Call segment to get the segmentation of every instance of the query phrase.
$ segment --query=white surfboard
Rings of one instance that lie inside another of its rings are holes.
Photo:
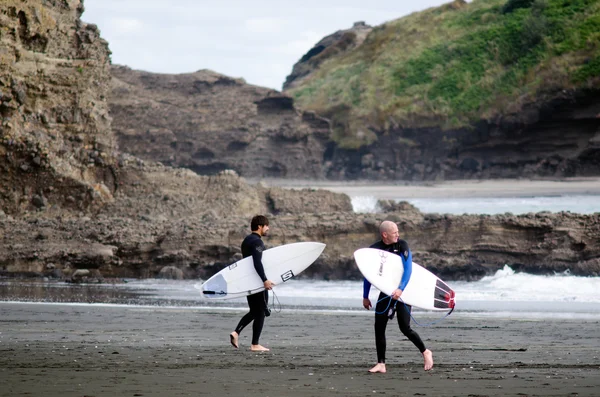
[[[406,304],[428,310],[441,311],[448,311],[453,309],[455,305],[455,292],[444,282],[432,273],[416,263],[412,261],[412,273],[409,281],[400,298]],[[380,291],[390,296],[398,287],[402,277],[403,271],[402,259],[396,254],[374,248],[363,248],[354,252],[355,261],[360,271],[367,280]]]
[[[266,277],[276,285],[286,282],[306,269],[319,257],[326,245],[318,242],[300,242],[280,246],[265,250],[262,255],[262,261]],[[264,290],[263,282],[255,270],[252,257],[247,257],[226,267],[202,284],[200,288],[204,297],[210,299],[229,299],[242,297],[259,292]]]

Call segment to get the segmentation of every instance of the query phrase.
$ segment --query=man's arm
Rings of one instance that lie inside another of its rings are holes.
[[[402,260],[404,270],[403,271],[403,275],[399,287],[402,291],[405,289],[410,279],[412,272],[412,254],[407,243],[403,240],[399,240],[399,255]]]
[[[372,307],[371,303],[369,299],[369,294],[371,286],[371,283],[365,278],[364,277],[363,286],[363,307],[368,310]]]
[[[254,267],[257,273],[263,282],[265,288],[269,290],[272,288],[273,284],[270,280],[267,279],[262,262],[262,253],[265,248],[263,244],[256,244],[253,248],[252,255]]]
[[[409,281],[412,274],[412,254],[409,248],[407,243],[403,240],[399,240],[398,244],[399,248],[398,255],[401,257],[403,265],[403,275],[401,279],[400,283],[397,289],[393,292],[392,297],[394,299],[399,299],[401,295],[406,287]]]

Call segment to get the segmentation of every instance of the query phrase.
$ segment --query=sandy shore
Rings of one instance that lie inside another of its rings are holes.
[[[431,327],[416,328],[429,348],[434,351],[435,367],[431,372],[423,372],[421,355],[403,338],[396,327],[388,327],[388,373],[373,375],[366,371],[375,361],[372,313],[365,312],[334,314],[329,313],[289,312],[276,313],[268,318],[261,342],[272,349],[270,353],[256,354],[248,351],[250,330],[242,333],[240,350],[236,350],[228,343],[228,334],[242,315],[242,311],[216,311],[212,310],[0,303],[0,396],[366,396],[378,395],[403,396],[597,396],[600,385],[600,337],[598,320],[514,320],[498,318],[473,318],[458,313]]]
[[[485,180],[481,181],[473,180],[451,181],[436,183],[391,183],[385,184],[379,181],[371,183],[365,182],[298,181],[271,179],[265,179],[260,182],[268,186],[278,186],[288,188],[319,188],[347,194],[351,196],[362,196],[367,195],[374,196],[379,199],[416,198],[438,198],[442,197],[451,198],[480,197],[521,197],[567,195],[600,195],[600,178],[573,178],[561,180]],[[254,184],[258,181],[248,181]]]

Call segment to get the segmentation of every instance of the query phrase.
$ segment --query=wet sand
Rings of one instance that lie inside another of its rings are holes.
[[[428,372],[423,371],[421,354],[400,334],[395,322],[388,326],[387,374],[370,374],[366,371],[375,361],[372,313],[280,312],[268,317],[261,342],[272,349],[269,353],[253,353],[248,350],[251,330],[247,329],[241,334],[239,351],[229,344],[228,335],[244,312],[183,308],[113,307],[90,305],[70,306],[64,305],[0,303],[0,396],[368,396],[378,395],[401,396],[598,396],[600,384],[600,320],[533,320],[471,317],[458,312],[431,327],[415,327],[434,354],[435,368]],[[420,313],[420,322],[433,321],[433,317]]]
[[[446,198],[524,197],[539,196],[578,195],[600,195],[600,178],[568,178],[570,179],[554,180],[503,179],[493,180],[460,180],[456,181],[412,183],[408,182],[391,182],[387,184],[377,181],[371,183],[364,181],[350,182],[312,181],[269,179],[264,179],[259,182],[267,186],[278,186],[286,188],[313,188],[324,189],[353,196],[373,196],[379,199]],[[248,181],[254,184],[258,181]]]

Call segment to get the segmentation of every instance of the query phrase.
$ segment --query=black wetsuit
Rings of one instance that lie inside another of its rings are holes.
[[[265,317],[268,310],[268,291],[266,290],[247,296],[247,300],[250,311],[242,317],[235,330],[239,334],[249,323],[253,321],[253,327],[252,345],[258,345],[263,326]],[[265,249],[261,236],[256,233],[252,233],[243,240],[241,247],[242,254],[244,258],[252,256],[255,269],[263,282],[267,280],[262,263],[262,253]]]
[[[426,348],[419,335],[410,327],[410,318],[411,306],[403,303],[392,300],[390,296],[380,293],[375,309],[375,334],[378,363],[385,363],[386,341],[385,333],[388,321],[396,314],[399,327],[401,331],[419,350],[422,354]],[[408,279],[412,270],[412,257],[407,242],[403,240],[398,240],[396,244],[387,245],[380,240],[369,247],[399,254],[403,260],[406,275],[406,270],[410,269],[408,276],[401,281],[400,289],[404,289],[409,280]],[[368,298],[368,294],[370,289],[370,283],[365,280],[365,284],[363,296]]]

